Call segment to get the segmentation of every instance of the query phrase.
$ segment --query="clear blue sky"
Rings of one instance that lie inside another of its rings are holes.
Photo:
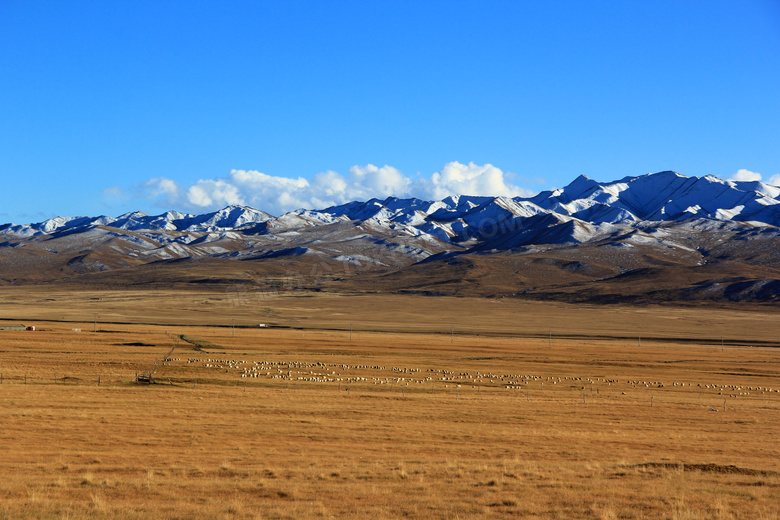
[[[508,193],[527,193],[564,185],[582,173],[601,181],[669,169],[693,176],[712,174],[726,179],[742,169],[761,174],[765,182],[780,174],[780,3],[776,0],[717,1],[349,1],[70,1],[0,0],[0,172],[3,182],[0,222],[26,223],[57,215],[117,215],[136,208],[154,214],[170,209],[200,212],[238,201],[277,213],[304,204],[391,193],[422,196],[458,189],[477,191],[497,186]]]

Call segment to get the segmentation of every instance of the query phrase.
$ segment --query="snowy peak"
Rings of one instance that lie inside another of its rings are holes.
[[[713,176],[687,177],[671,170],[602,183],[581,174],[564,188],[540,193],[534,197],[522,198],[453,195],[438,201],[427,201],[414,198],[404,199],[394,197],[351,202],[316,211],[303,209],[277,217],[250,207],[234,205],[213,212],[197,215],[171,211],[151,217],[141,212],[132,212],[116,217],[58,217],[22,226],[10,224],[0,227],[0,233],[22,237],[82,232],[100,225],[123,230],[192,233],[216,233],[242,229],[253,234],[313,227],[348,221],[363,222],[412,236],[424,236],[457,243],[490,234],[522,231],[529,237],[528,228],[572,220],[593,225],[646,222],[678,222],[694,219],[747,222],[757,225],[780,226],[780,187],[754,182],[725,181]],[[551,215],[552,220],[537,217]]]
[[[564,203],[579,199],[587,198],[587,197],[600,188],[600,184],[584,175],[580,175],[575,180],[565,187],[557,197],[558,200]]]
[[[727,218],[740,221],[755,220],[773,226],[780,225],[777,213],[780,188],[757,182],[744,182],[724,181],[711,175],[701,178],[687,177],[671,170],[637,177],[628,177],[612,183],[598,183],[582,176],[563,189],[541,194],[533,199],[540,206],[559,213],[566,214],[595,223],[614,222],[625,220],[677,221],[698,217],[720,220]],[[777,208],[769,211],[762,211],[769,207]]]
[[[249,207],[241,206],[229,206],[215,212],[194,216],[188,215],[172,222],[181,231],[215,231],[226,230],[243,227],[248,224],[255,224],[265,222],[273,217],[269,214]]]
[[[215,212],[198,215],[193,215],[175,211],[170,211],[154,216],[149,216],[139,211],[129,212],[115,218],[103,216],[97,217],[57,217],[38,223],[21,226],[10,225],[9,229],[18,234],[27,236],[85,230],[94,226],[108,226],[129,231],[155,230],[170,231],[204,231],[208,232],[230,230],[248,225],[261,223],[273,218],[270,214],[251,208],[243,206],[229,206]]]

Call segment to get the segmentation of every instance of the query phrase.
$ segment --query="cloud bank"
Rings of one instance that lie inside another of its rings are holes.
[[[481,165],[450,162],[427,178],[412,179],[391,166],[378,167],[372,164],[351,167],[346,176],[334,171],[320,172],[311,179],[274,176],[253,170],[232,170],[227,177],[199,180],[186,187],[168,178],[153,178],[138,187],[144,198],[152,201],[157,206],[169,209],[173,207],[199,212],[221,208],[228,205],[247,205],[277,215],[300,208],[319,209],[356,200],[367,200],[372,198],[403,197],[415,197],[428,200],[439,200],[451,195],[508,196],[532,196],[534,192],[511,183],[512,175],[490,164]]]
[[[762,181],[762,174],[745,169],[740,169],[728,179],[730,180],[735,181]],[[780,174],[777,174],[762,182],[776,186],[780,186]]]

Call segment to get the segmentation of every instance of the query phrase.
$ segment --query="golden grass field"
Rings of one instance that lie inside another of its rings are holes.
[[[776,519],[780,514],[780,321],[773,307],[702,308],[591,306],[484,299],[362,295],[267,295],[227,291],[131,291],[71,292],[57,289],[5,287],[0,290],[0,324],[36,325],[37,331],[0,331],[0,518],[82,519],[397,518],[444,519],[495,518],[562,518]],[[137,384],[134,376],[154,371],[155,384]]]

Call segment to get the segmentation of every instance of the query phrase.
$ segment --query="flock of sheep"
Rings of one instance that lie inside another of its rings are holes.
[[[185,364],[237,374],[242,378],[264,378],[284,380],[291,382],[336,383],[362,383],[378,385],[422,385],[439,382],[445,386],[456,385],[503,387],[516,390],[535,383],[541,385],[561,385],[584,390],[593,389],[595,384],[608,386],[621,383],[618,379],[565,376],[564,377],[533,375],[459,372],[435,368],[392,367],[377,365],[352,365],[340,363],[307,362],[303,361],[254,361],[230,359],[206,359],[188,358]],[[730,397],[747,396],[752,392],[756,394],[779,393],[778,389],[755,386],[707,384],[675,381],[669,384],[673,387],[694,387],[706,390],[716,390],[718,395],[726,395]],[[661,381],[625,380],[623,383],[635,388],[662,388],[668,385]],[[184,361],[180,359],[169,359],[168,362]]]

